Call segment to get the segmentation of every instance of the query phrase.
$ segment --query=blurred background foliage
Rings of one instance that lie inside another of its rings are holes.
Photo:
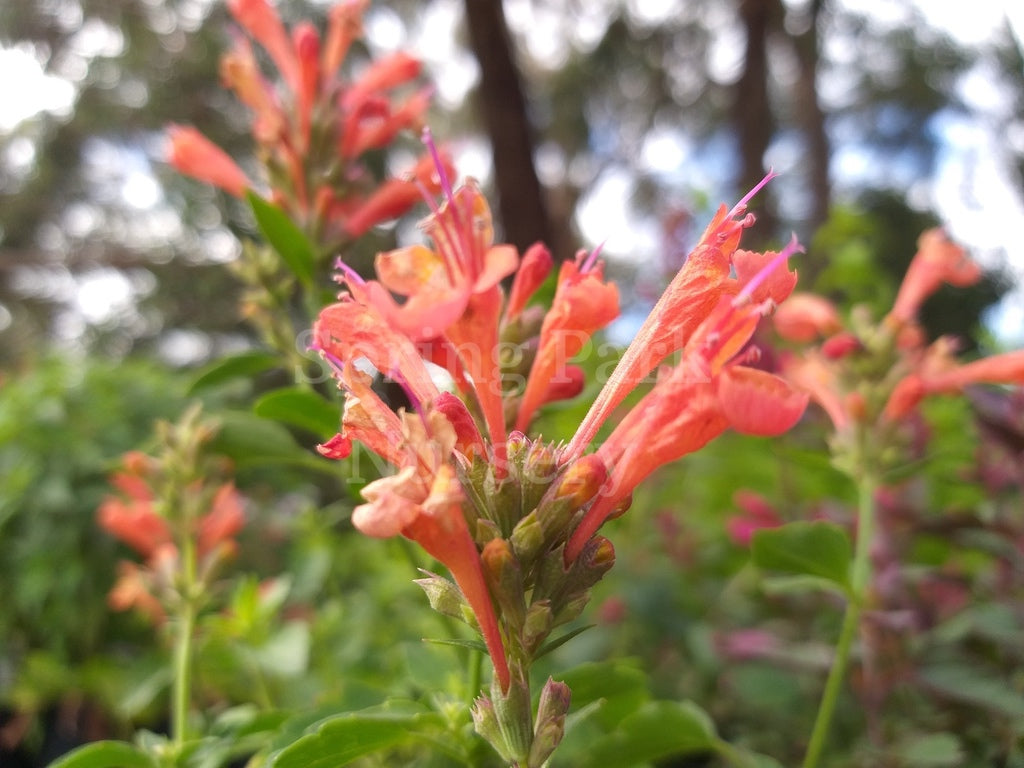
[[[171,172],[162,162],[164,127],[171,122],[194,124],[250,169],[247,115],[218,84],[217,61],[232,35],[224,7],[210,0],[45,0],[0,4],[0,72],[12,95],[0,117],[0,507],[0,763],[42,765],[72,743],[163,725],[166,676],[151,630],[135,617],[105,609],[119,547],[95,526],[95,511],[120,453],[146,445],[154,418],[173,418],[196,396],[223,423],[217,449],[234,461],[251,519],[236,568],[252,577],[233,586],[229,613],[213,615],[202,629],[200,695],[214,718],[256,698],[266,713],[290,707],[352,708],[378,702],[401,681],[413,699],[457,683],[470,655],[419,643],[421,637],[466,637],[430,612],[409,582],[427,562],[397,541],[382,543],[351,535],[347,517],[356,486],[311,454],[319,435],[253,416],[250,403],[283,382],[272,372],[195,389],[193,367],[256,343],[238,310],[239,287],[227,268],[255,229],[247,207]],[[781,175],[753,205],[760,219],[748,245],[776,244],[792,229],[809,248],[799,265],[802,288],[885,311],[923,230],[949,213],[948,192],[969,212],[991,204],[985,161],[1003,170],[1001,193],[1018,200],[1024,187],[1024,66],[1021,43],[1004,19],[982,40],[960,41],[910,0],[858,3],[831,0],[635,1],[399,0],[375,3],[368,14],[366,53],[405,47],[424,59],[438,90],[430,125],[453,148],[463,172],[483,177],[504,236],[522,247],[543,235],[560,258],[601,241],[629,305],[611,340],[620,341],[664,285],[720,201],[733,201],[772,165]],[[553,654],[551,670],[617,657],[617,667],[580,672],[580,691],[590,676],[619,675],[622,696],[694,698],[714,715],[724,734],[792,765],[800,751],[786,736],[805,731],[839,612],[827,596],[764,594],[743,550],[723,529],[740,487],[765,495],[786,520],[844,514],[853,492],[828,464],[820,426],[812,421],[782,443],[728,437],[656,477],[615,527],[619,564],[598,588],[584,619],[599,624]],[[976,760],[928,765],[984,765],[1020,751],[1014,704],[950,682],[957,673],[1019,681],[1021,565],[1005,548],[1022,523],[1010,488],[981,491],[973,437],[992,450],[1007,432],[977,434],[974,413],[958,400],[935,405],[932,449],[911,495],[918,505],[891,511],[915,580],[892,597],[917,623],[891,641],[893,669],[913,680],[886,703],[902,714],[894,727],[912,765],[919,734],[954,734],[952,752]],[[984,315],[1012,286],[1008,229],[978,243],[991,275],[974,289],[933,297],[923,317],[931,333],[958,333],[971,345],[999,345]],[[767,658],[737,658],[729,633],[764,623],[789,645]],[[872,764],[861,711],[850,700],[836,731],[851,745],[849,764]],[[345,259],[356,264],[411,233],[415,216],[365,237]],[[973,615],[935,613],[927,596],[947,586],[966,591],[979,606]],[[546,412],[540,429],[548,439],[571,436],[585,399]],[[952,177],[943,162],[952,133],[966,125],[983,137]],[[328,4],[287,0],[277,4],[285,20],[323,19]],[[416,137],[406,137],[377,167],[399,173],[418,150]],[[565,742],[561,765],[582,764],[590,723]],[[980,666],[949,674],[949,660],[960,654]],[[993,717],[1004,741],[988,739]],[[609,361],[590,355],[592,374]],[[983,81],[998,97],[977,96]]]

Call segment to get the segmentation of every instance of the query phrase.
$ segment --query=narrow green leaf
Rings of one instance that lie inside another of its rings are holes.
[[[791,523],[778,528],[758,530],[752,538],[752,554],[754,563],[764,569],[799,575],[814,576],[834,582],[847,591],[849,584],[849,574],[853,554],[851,542],[845,530],[835,524],[815,521]]]
[[[98,741],[81,747],[63,756],[50,764],[49,768],[155,768],[155,763],[151,757],[129,743],[117,741]]]
[[[443,639],[423,638],[423,642],[438,645],[446,645],[467,648],[473,650],[479,651],[485,654],[488,653],[486,646],[482,641],[465,639]]]
[[[204,367],[193,380],[187,393],[193,395],[199,392],[239,378],[248,378],[273,368],[278,364],[278,356],[262,351],[249,351],[219,359]]]
[[[593,745],[593,755],[599,755],[601,768],[629,768],[643,763],[681,754],[712,751],[717,747],[717,738],[714,726],[707,714],[692,702],[657,701],[648,703],[624,719],[616,730]]]
[[[390,711],[378,710],[347,713],[319,722],[313,731],[303,736],[275,756],[271,764],[273,768],[340,768],[359,758],[415,738],[418,731],[437,728],[441,719],[435,714],[423,711]]]
[[[305,235],[283,211],[256,194],[248,192],[246,196],[255,216],[256,222],[261,232],[270,244],[284,260],[296,277],[305,285],[312,285],[315,257],[314,249]]]
[[[923,682],[937,692],[952,699],[977,706],[1010,718],[1017,722],[1024,721],[1024,696],[1005,681],[982,669],[964,664],[935,665],[924,669],[919,674]]]
[[[540,648],[534,658],[538,659],[553,651],[575,637],[596,626],[596,624],[591,624],[580,627],[546,643]]]
[[[270,392],[258,400],[254,406],[254,412],[261,417],[278,421],[306,430],[326,439],[337,433],[340,427],[340,407],[329,402],[313,391],[296,387],[280,389]]]

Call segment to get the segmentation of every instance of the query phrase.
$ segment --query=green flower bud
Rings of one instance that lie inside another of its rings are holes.
[[[522,626],[522,643],[524,648],[532,657],[549,635],[554,623],[552,608],[549,600],[540,600],[532,603],[527,610],[526,616]]]
[[[488,542],[481,553],[481,561],[485,578],[492,595],[508,624],[514,627],[520,627],[525,619],[526,609],[521,567],[508,541],[496,537]]]
[[[564,734],[565,720],[571,702],[571,691],[566,684],[549,678],[541,692],[536,721],[534,739],[530,752],[528,766],[542,766],[561,741]]]
[[[531,705],[528,685],[523,678],[521,669],[518,674],[514,674],[507,693],[503,694],[496,679],[492,685],[491,697],[500,732],[512,761],[526,766],[533,738]]]
[[[495,749],[504,761],[509,762],[513,761],[513,756],[509,751],[501,731],[493,703],[484,695],[475,700],[471,712],[476,732]]]

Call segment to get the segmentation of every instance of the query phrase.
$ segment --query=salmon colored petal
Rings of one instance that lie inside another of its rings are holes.
[[[783,379],[767,372],[742,366],[729,366],[723,370],[717,380],[717,394],[723,410],[733,428],[742,433],[761,436],[772,436],[784,433],[797,423],[805,410],[809,399],[807,394],[795,390]]]
[[[506,323],[517,318],[538,288],[543,284],[552,269],[553,263],[550,251],[543,243],[534,243],[523,256],[512,285],[506,306],[505,315]]]
[[[438,254],[422,245],[415,245],[377,254],[375,261],[375,271],[381,284],[389,290],[403,296],[409,296],[429,285],[442,281],[449,284],[445,274],[444,263]]]
[[[918,241],[918,250],[905,275],[892,309],[887,318],[891,323],[902,324],[912,321],[916,316],[921,304],[939,288],[943,282],[958,286],[966,286],[977,282],[981,275],[980,267],[969,258],[964,250],[950,240],[942,229],[934,228],[923,233]]]
[[[916,408],[927,393],[924,383],[919,376],[912,374],[900,380],[891,392],[883,411],[883,418],[892,421],[902,419]]]
[[[965,386],[978,383],[1007,384],[1024,384],[1024,349],[977,360],[925,378],[925,386],[929,392],[946,393],[959,391]]]
[[[265,0],[228,0],[228,8],[234,18],[267,52],[291,89],[296,94],[300,88],[299,65],[293,45],[275,9]]]
[[[510,245],[496,245],[486,251],[483,261],[483,268],[472,287],[474,293],[486,291],[499,283],[506,277],[516,272],[519,264],[519,257],[516,248]]]
[[[766,275],[751,293],[750,298],[753,303],[759,303],[769,300],[779,304],[789,297],[796,285],[798,277],[796,271],[790,271],[785,262],[781,262]],[[762,253],[739,249],[733,253],[732,260],[738,284],[743,286],[756,277],[780,252],[769,251]]]
[[[794,293],[776,309],[772,317],[772,322],[779,336],[789,341],[805,343],[813,341],[821,337],[828,337],[839,332],[842,328],[840,316],[834,305],[828,300],[818,295],[809,293]]]
[[[503,691],[507,691],[510,681],[510,674],[496,616],[483,573],[479,554],[469,531],[461,507],[464,497],[451,468],[447,465],[440,468],[429,495],[423,506],[423,512],[403,532],[449,569],[476,618],[493,663],[496,676]]]
[[[208,513],[200,520],[198,535],[198,548],[200,556],[212,551],[220,544],[233,538],[243,527],[245,518],[242,499],[232,482],[219,487],[214,496]]]
[[[364,357],[385,375],[400,379],[419,403],[431,402],[439,392],[413,342],[405,335],[390,328],[377,311],[345,297],[340,301],[323,309],[313,327],[314,347],[334,361],[343,363]]]
[[[416,467],[409,466],[404,468],[394,475],[381,478],[370,483],[362,489],[361,494],[368,503],[355,507],[352,517],[353,526],[363,534],[378,538],[387,538],[401,534],[422,512],[420,504],[424,495],[424,489],[421,481],[417,478]]]
[[[212,142],[193,127],[175,125],[168,128],[169,147],[168,154],[168,162],[181,173],[225,190],[236,197],[241,198],[252,185],[244,173],[226,152]]]
[[[600,263],[589,269],[585,268],[587,254],[581,253],[575,262],[563,262],[552,306],[544,318],[540,334],[539,346],[519,406],[515,429],[525,432],[537,409],[547,401],[552,379],[561,371],[565,370],[567,363],[580,352],[591,336],[619,315],[619,296],[616,284],[604,282],[603,267]]]

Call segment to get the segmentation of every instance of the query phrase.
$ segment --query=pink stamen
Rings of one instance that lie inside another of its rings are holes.
[[[335,268],[342,273],[341,280],[347,282],[360,286],[365,285],[366,281],[352,268],[345,264],[339,256],[335,263]]]
[[[606,242],[602,240],[584,260],[580,267],[580,273],[589,273],[596,265],[599,256]]]
[[[436,168],[441,186],[446,198],[450,201],[454,200],[453,189],[444,167],[440,154],[434,141],[429,127],[425,126],[421,135],[421,139],[427,148],[432,158]]]
[[[773,259],[754,275],[733,299],[733,306],[738,307],[748,301],[755,290],[767,279],[769,275],[789,258],[793,254],[799,252],[803,254],[804,250],[793,233],[789,242]]]
[[[427,203],[431,210],[434,220],[438,222],[444,231],[446,237],[451,238],[451,234],[447,229],[440,215],[440,210],[435,201],[433,196],[421,181],[416,180],[417,187],[422,197]],[[454,287],[456,283],[455,269],[445,249],[441,248],[442,264],[443,262],[450,287]]]
[[[746,194],[733,208],[729,213],[727,218],[732,219],[745,211],[747,205],[750,201],[764,186],[778,175],[770,168],[765,177]]]

